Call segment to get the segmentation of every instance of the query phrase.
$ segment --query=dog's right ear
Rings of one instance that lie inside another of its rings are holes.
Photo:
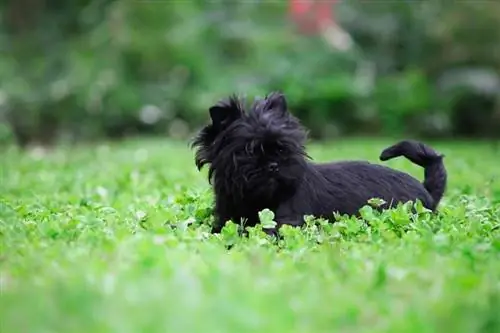
[[[269,111],[270,109],[273,112],[283,116],[288,114],[288,109],[287,102],[285,96],[282,92],[278,91],[274,91],[276,92],[272,92],[266,96],[266,104],[265,109]]]
[[[215,154],[213,150],[212,146],[218,135],[229,125],[243,115],[244,111],[243,104],[237,97],[233,95],[227,99],[219,101],[217,104],[209,108],[209,111],[212,122],[212,124],[206,126],[192,139],[191,147],[197,149],[195,159],[196,166],[200,169],[206,164],[212,163]]]
[[[228,98],[220,101],[215,105],[209,108],[209,111],[212,122],[213,127],[219,131],[225,128],[234,121],[241,117],[244,112],[244,108],[242,102],[237,96],[233,95]]]

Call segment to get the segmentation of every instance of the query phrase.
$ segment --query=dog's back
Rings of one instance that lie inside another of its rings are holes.
[[[356,214],[362,206],[367,204],[368,200],[374,198],[380,198],[387,202],[381,208],[393,207],[400,202],[414,201],[418,199],[427,207],[431,210],[434,205],[434,201],[430,194],[420,182],[409,174],[384,166],[363,161],[343,161],[339,162],[320,164],[314,164],[315,173],[317,178],[323,178],[323,183],[319,180],[308,180],[317,187],[318,191],[321,189],[329,192],[328,195],[331,199],[331,203],[322,203],[328,211],[330,207],[337,211],[347,214]],[[320,186],[326,181],[327,186]]]

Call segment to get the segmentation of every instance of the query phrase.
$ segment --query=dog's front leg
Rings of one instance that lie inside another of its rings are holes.
[[[224,197],[217,197],[216,200],[214,210],[214,219],[211,230],[211,234],[216,234],[220,233],[225,225],[226,225],[227,221],[232,221],[238,223],[240,219],[236,219],[232,211],[228,205],[230,198]]]
[[[277,223],[276,227],[272,228],[263,229],[264,232],[269,235],[274,237],[279,238],[279,229],[284,225],[290,225],[295,227],[299,227],[303,224],[298,217],[285,217],[281,218],[277,218],[275,219]]]
[[[227,215],[222,215],[216,214],[215,218],[212,225],[211,232],[212,234],[216,234],[220,233],[227,222],[231,220],[231,217]]]
[[[219,220],[215,220],[213,224],[212,223],[211,233],[214,234],[219,234],[221,231],[224,225],[222,222],[221,224]]]
[[[277,233],[281,227],[281,226],[286,225],[295,226],[293,227],[298,227],[302,226],[304,222],[303,217],[294,210],[293,206],[289,203],[284,203],[279,206],[275,213],[275,221],[277,222],[277,226],[273,230],[274,233]]]

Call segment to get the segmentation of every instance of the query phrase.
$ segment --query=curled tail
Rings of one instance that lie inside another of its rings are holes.
[[[381,161],[386,161],[401,156],[403,156],[412,162],[424,168],[425,175],[423,184],[426,189],[434,200],[434,205],[433,210],[437,207],[446,189],[447,177],[447,173],[443,163],[444,154],[439,154],[427,145],[413,140],[405,140],[399,142],[392,146],[387,148],[381,153],[380,158]]]

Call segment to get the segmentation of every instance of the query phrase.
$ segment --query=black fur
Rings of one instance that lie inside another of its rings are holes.
[[[288,112],[286,99],[282,93],[274,92],[263,99],[255,101],[247,112],[242,102],[234,95],[210,108],[211,124],[202,129],[191,145],[197,148],[195,161],[198,169],[209,164],[209,180],[213,187],[215,195],[215,223],[211,231],[218,233],[229,219],[238,224],[244,219],[246,226],[255,226],[259,221],[258,212],[266,208],[271,209],[275,214],[278,225],[288,224],[298,226],[302,225],[304,214],[332,219],[334,213],[354,215],[373,197],[384,199],[387,203],[384,208],[419,198],[425,206],[434,211],[443,195],[446,184],[446,173],[441,156],[423,144],[413,141],[402,141],[382,152],[380,159],[385,161],[402,155],[425,169],[424,184],[407,174],[384,166],[361,161],[345,161],[333,163],[315,164],[310,161],[304,146],[307,134],[297,119]]]

